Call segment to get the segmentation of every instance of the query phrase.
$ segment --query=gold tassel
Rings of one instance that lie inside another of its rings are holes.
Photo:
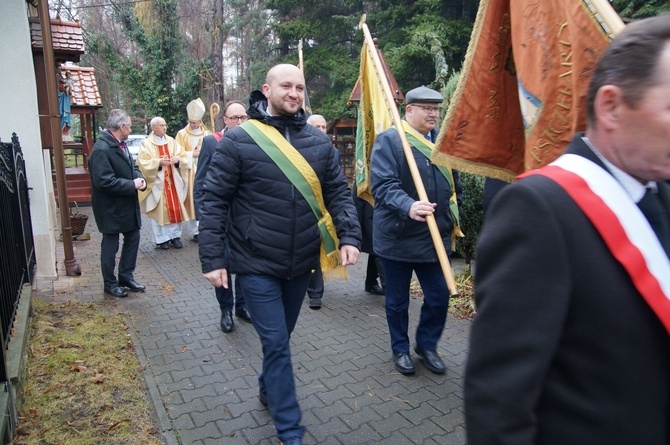
[[[334,251],[327,255],[322,243],[320,251],[320,261],[324,280],[330,281],[330,280],[338,278],[349,279],[347,267],[340,264],[340,260],[341,258],[339,249]]]

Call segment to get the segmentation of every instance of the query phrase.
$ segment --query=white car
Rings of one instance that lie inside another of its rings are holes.
[[[130,134],[126,142],[128,149],[131,154],[133,161],[135,161],[137,157],[140,147],[141,142],[147,137],[147,135],[135,134]]]

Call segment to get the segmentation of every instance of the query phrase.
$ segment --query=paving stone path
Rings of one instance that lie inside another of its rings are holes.
[[[466,443],[463,412],[462,383],[470,322],[449,317],[438,351],[447,362],[448,372],[442,376],[430,373],[417,361],[417,374],[407,377],[396,372],[392,364],[383,298],[363,291],[366,255],[362,253],[359,265],[349,268],[350,280],[327,281],[323,309],[315,311],[304,305],[291,342],[298,397],[307,429],[304,444],[342,445],[387,444],[461,445]],[[213,289],[200,273],[197,243],[184,239],[184,249],[157,250],[153,242],[150,223],[145,217],[135,279],[148,287],[146,293],[113,302],[127,313],[140,361],[144,366],[149,393],[156,407],[161,430],[168,445],[207,445],[278,444],[270,416],[258,400],[257,376],[261,368],[260,344],[252,325],[236,320],[235,332],[225,334],[218,328],[220,315]],[[100,236],[91,217],[86,228],[92,239],[75,242],[76,257],[82,268],[81,277],[61,277],[57,282],[37,282],[38,297],[55,300],[110,301],[103,293],[99,264]],[[410,305],[410,333],[415,331],[421,300],[413,299]],[[63,276],[62,246],[59,242],[59,268]],[[90,207],[81,210],[90,214]]]

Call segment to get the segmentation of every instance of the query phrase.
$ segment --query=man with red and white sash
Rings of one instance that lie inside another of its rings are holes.
[[[533,444],[668,445],[670,441],[670,188],[665,181],[670,180],[670,17],[666,15],[630,24],[614,39],[595,68],[588,93],[587,133],[576,135],[565,154],[548,167],[525,174],[499,192],[488,211],[478,245],[475,293],[478,311],[472,329],[464,392],[468,443],[472,445],[506,444],[525,445]]]
[[[147,182],[147,188],[139,193],[141,209],[152,219],[152,226],[155,242],[158,248],[167,250],[170,244],[179,249],[183,247],[181,240],[182,222],[187,221],[189,216],[184,204],[188,189],[188,184],[185,178],[187,163],[187,157],[183,148],[171,137],[166,134],[167,128],[165,120],[160,117],[154,117],[151,121],[152,133],[143,141],[136,161]]]

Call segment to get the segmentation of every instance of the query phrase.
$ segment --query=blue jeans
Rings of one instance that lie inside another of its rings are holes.
[[[243,294],[240,289],[239,280],[235,278],[235,293],[233,294],[232,286],[233,280],[230,272],[227,273],[229,286],[227,289],[223,287],[215,287],[215,295],[219,304],[222,313],[228,311],[232,311],[234,306],[236,311],[239,310],[244,309],[246,306]]]
[[[408,330],[409,317],[408,313],[410,297],[409,292],[412,273],[415,272],[424,294],[416,336],[416,347],[428,351],[435,351],[445,325],[450,295],[442,270],[439,263],[418,263],[400,262],[382,258],[382,262],[386,281],[386,313],[391,341],[391,347],[394,354],[403,353],[408,353],[410,349]]]
[[[255,328],[260,337],[263,353],[262,373],[259,377],[259,389],[266,397],[271,415],[277,431],[277,437],[284,442],[291,438],[303,436],[305,429],[301,424],[301,411],[297,401],[294,377],[292,367],[290,347],[290,336],[296,324],[311,274],[309,272],[290,280],[282,279],[260,274],[240,274],[235,278],[239,283]]]

